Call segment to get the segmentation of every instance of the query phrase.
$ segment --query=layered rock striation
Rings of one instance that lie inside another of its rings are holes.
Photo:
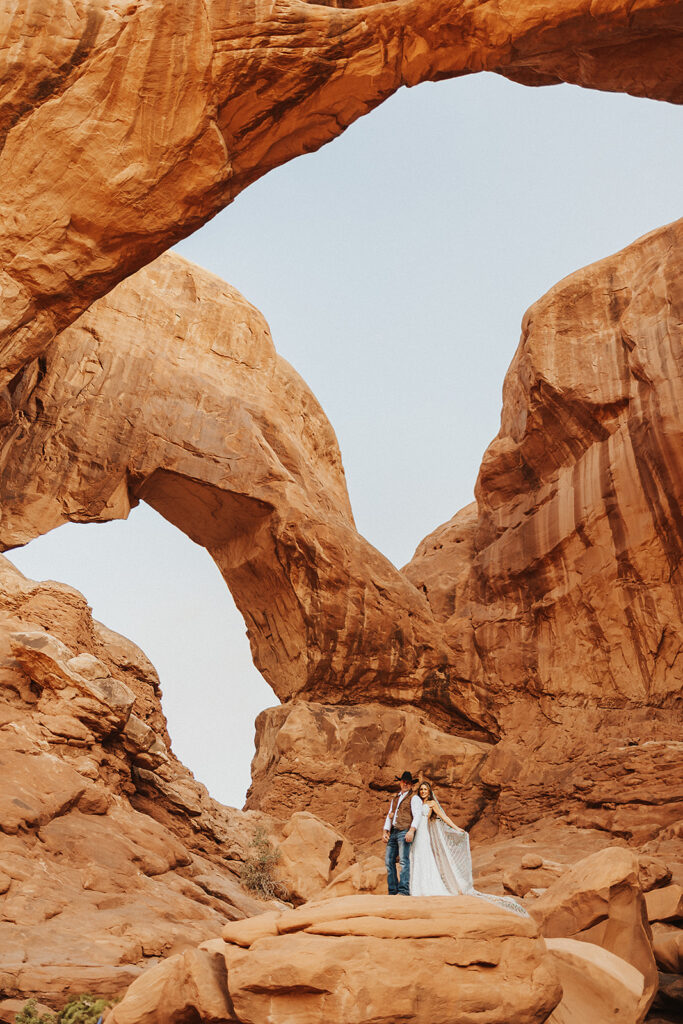
[[[97,298],[210,218],[254,180],[291,158],[319,148],[402,86],[488,70],[531,86],[567,82],[678,102],[683,98],[680,56],[683,15],[675,0],[624,0],[518,3],[514,0],[438,4],[435,0],[313,4],[282,0],[276,4],[188,0],[121,3],[117,0],[35,0],[20,6],[5,0],[2,5],[3,44],[0,53],[0,214],[3,224],[0,252],[3,305],[0,323],[0,383],[4,384]]]
[[[425,539],[403,573],[427,596],[461,671],[489,695],[503,739],[480,774],[484,782],[500,790],[497,813],[507,825],[563,810],[571,822],[649,841],[681,816],[680,743],[681,714],[682,508],[683,306],[680,267],[683,250],[683,221],[648,234],[623,251],[564,279],[525,314],[520,344],[505,381],[500,433],[485,453],[476,488],[477,501]]]
[[[307,386],[275,352],[265,320],[236,291],[177,257],[167,255],[99,301],[15,379],[1,440],[1,544],[10,548],[66,521],[97,521],[125,515],[144,499],[212,553],[246,620],[255,661],[285,705],[261,716],[250,807],[316,812],[362,845],[372,840],[392,779],[407,761],[455,794],[451,810],[483,836],[550,817],[640,844],[665,842],[681,812],[679,698],[681,678],[680,483],[681,303],[679,274],[683,222],[677,222],[561,282],[527,313],[519,348],[506,380],[501,432],[485,454],[474,504],[424,541],[401,573],[355,532],[335,435]]]
[[[0,290],[0,546],[9,549],[61,524],[123,518],[144,499],[211,552],[245,617],[255,662],[284,704],[260,716],[249,812],[220,807],[171,754],[155,670],[135,646],[94,621],[82,596],[59,584],[34,584],[0,559],[0,761],[8,782],[0,795],[0,992],[60,1002],[86,989],[115,996],[136,979],[111,1022],[309,1020],[512,1021],[643,1020],[657,985],[655,965],[672,974],[681,966],[681,635],[683,221],[670,225],[562,281],[529,310],[505,385],[501,431],[484,455],[474,503],[425,539],[400,572],[355,531],[335,435],[310,390],[275,351],[262,315],[224,283],[168,254],[129,276],[214,214],[263,173],[327,142],[401,86],[488,69],[530,86],[567,82],[682,102],[683,7],[672,0],[517,2],[245,3],[35,0],[21,8],[5,3],[0,64]],[[445,806],[476,838],[476,869],[488,888],[525,895],[539,926],[466,898],[438,902],[377,900],[383,869],[372,852],[388,790],[406,765],[421,771],[446,792]],[[292,902],[334,897],[296,910],[265,907],[242,891],[238,877],[257,826],[279,840]]]
[[[649,234],[621,252],[565,278],[525,313],[519,347],[505,379],[500,433],[485,452],[476,488],[476,503],[424,540],[404,572],[427,596],[434,614],[442,621],[451,646],[470,652],[469,678],[485,676],[487,689],[498,696],[521,693],[563,699],[574,694],[605,708],[646,705],[670,706],[681,690],[680,624],[683,595],[681,584],[683,457],[683,354],[681,345],[683,220]]]
[[[87,990],[109,997],[118,996],[147,966],[176,951],[215,936],[225,922],[261,912],[265,906],[239,883],[243,864],[253,855],[252,840],[259,827],[276,843],[283,838],[283,878],[293,896],[301,900],[301,865],[292,863],[290,834],[283,836],[277,822],[258,812],[242,812],[219,805],[173,755],[160,705],[159,680],[139,647],[95,621],[83,596],[66,585],[28,581],[5,558],[0,558],[0,923],[0,999],[32,995],[58,1007]],[[317,894],[354,859],[353,847],[311,814],[305,816],[308,860],[319,869],[306,875],[307,894]]]
[[[173,255],[165,255],[100,300],[42,356],[14,378],[8,422],[0,432],[0,544],[5,551],[66,521],[93,522],[128,516],[131,507],[143,499],[212,554],[247,622],[254,660],[279,698],[304,697],[333,701],[421,702],[478,734],[486,735],[484,708],[469,685],[459,693],[447,650],[424,595],[355,531],[336,436],[316,400],[296,372],[276,353],[265,319],[241,295],[210,274]]]
[[[291,912],[269,914],[223,931],[223,940],[210,941],[184,958],[176,957],[134,983],[109,1018],[110,1024],[146,1024],[156,1020],[189,1019],[192,1012],[203,1020],[256,1024],[266,1017],[275,1024],[304,1019],[314,1024],[332,1022],[363,1024],[370,1020],[387,1024],[398,1019],[415,1024],[446,1024],[454,1019],[470,1024],[483,1019],[493,1024],[541,1024],[562,998],[553,962],[531,921],[467,897],[429,898],[354,896],[321,901]]]

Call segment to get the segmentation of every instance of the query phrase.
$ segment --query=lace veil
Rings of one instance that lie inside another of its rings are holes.
[[[453,895],[464,894],[478,897],[519,915],[529,917],[528,913],[517,901],[510,897],[503,897],[480,892],[474,888],[469,838],[468,832],[459,832],[453,829],[434,814],[428,818],[429,836],[433,854],[443,882],[449,893]],[[442,810],[441,806],[436,796],[432,793],[435,804]]]

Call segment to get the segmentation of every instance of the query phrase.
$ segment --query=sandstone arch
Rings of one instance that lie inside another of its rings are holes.
[[[264,713],[258,741],[270,745],[284,725],[296,739],[301,701],[313,702],[307,715],[341,744],[360,733],[347,714],[348,705],[373,703],[377,717],[387,704],[428,714],[432,725],[476,739],[503,738],[493,751],[468,750],[476,795],[468,813],[474,821],[488,807],[504,825],[557,812],[627,835],[642,828],[657,830],[679,812],[665,782],[676,729],[669,710],[680,698],[681,579],[679,519],[681,397],[679,260],[683,242],[683,222],[677,222],[561,282],[529,311],[506,383],[502,429],[483,459],[477,506],[465,510],[423,542],[412,562],[400,573],[355,531],[334,433],[304,382],[275,352],[264,319],[232,289],[177,257],[165,256],[102,299],[16,379],[2,442],[2,544],[10,548],[68,519],[94,521],[127,514],[132,503],[144,498],[212,552],[247,622],[255,661],[287,708]],[[251,803],[268,810],[309,808],[318,765],[298,752],[296,788],[286,750],[257,757]],[[627,765],[648,783],[617,803],[609,793],[610,765]],[[328,813],[333,824],[348,828],[351,779]]]
[[[12,391],[13,415],[3,433],[1,534],[3,549],[23,543],[65,521],[101,521],[127,515],[132,505],[143,499],[210,552],[231,589],[248,626],[254,660],[280,699],[305,698],[333,703],[376,698],[390,704],[419,703],[433,707],[435,716],[483,736],[496,725],[472,686],[459,683],[453,657],[442,641],[425,597],[355,530],[335,435],[316,400],[296,372],[276,353],[264,318],[232,288],[179,257],[167,254],[101,299],[15,380]]]
[[[20,8],[5,0],[1,9],[5,36],[0,73],[4,99],[0,109],[0,212],[4,220],[0,253],[3,306],[0,333],[1,383],[6,383],[99,296],[210,218],[253,180],[293,157],[318,148],[401,86],[488,70],[533,86],[567,82],[681,102],[683,74],[680,57],[683,14],[674,0],[608,0],[600,5],[590,0],[521,4],[513,0],[441,4],[433,0],[313,4],[292,0],[262,2],[111,0],[32,0]]]

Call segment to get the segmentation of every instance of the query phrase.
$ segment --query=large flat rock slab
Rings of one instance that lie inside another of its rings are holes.
[[[109,1024],[150,1024],[174,1019],[173,1013],[194,1011],[202,1020],[224,1020],[250,1024],[293,1024],[392,1024],[399,1019],[407,1024],[472,1024],[541,1024],[560,1000],[561,991],[551,959],[532,922],[472,897],[431,898],[352,896],[310,903],[294,911],[275,912],[225,927],[222,940],[207,942],[190,957],[175,957],[137,979],[109,1018]],[[205,985],[196,984],[201,972]]]

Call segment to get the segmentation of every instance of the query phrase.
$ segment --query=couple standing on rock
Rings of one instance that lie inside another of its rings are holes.
[[[408,770],[399,777],[400,790],[393,797],[385,820],[383,838],[386,845],[386,863],[389,894],[423,896],[441,896],[465,894],[478,897],[515,913],[527,916],[526,911],[513,899],[479,892],[473,888],[472,868],[468,834],[447,817],[428,782],[416,780]],[[400,879],[397,873],[397,859],[400,866]]]

